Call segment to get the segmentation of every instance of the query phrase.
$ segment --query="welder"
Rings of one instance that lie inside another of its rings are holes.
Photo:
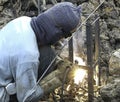
[[[0,102],[9,102],[10,100],[10,96],[16,93],[17,99],[20,102],[37,102],[47,90],[44,90],[44,87],[39,84],[37,84],[38,79],[39,79],[52,60],[55,56],[55,54],[52,48],[51,49],[51,45],[53,45],[58,41],[63,38],[67,38],[67,37],[71,36],[71,31],[73,31],[78,25],[80,21],[80,17],[81,9],[79,6],[76,6],[69,2],[63,2],[55,5],[46,11],[42,13],[41,13],[36,17],[29,17],[25,16],[19,17],[11,21],[3,27],[0,31]],[[46,73],[48,74],[53,70],[55,69],[51,69]]]

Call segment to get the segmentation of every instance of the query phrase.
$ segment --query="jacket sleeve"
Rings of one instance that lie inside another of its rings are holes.
[[[42,95],[43,93],[43,91],[40,86],[37,85],[37,81],[38,67],[38,63],[36,62],[37,63],[33,62],[27,62],[25,63],[20,64],[17,66],[16,75],[16,83],[17,97],[19,102],[35,102],[35,101],[37,102]]]

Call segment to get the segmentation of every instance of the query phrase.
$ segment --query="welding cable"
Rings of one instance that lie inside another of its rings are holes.
[[[53,98],[53,102],[57,102],[57,100],[54,94],[56,93],[54,92],[52,93],[51,93]]]
[[[70,68],[71,67],[67,66],[65,71],[64,74],[63,80],[62,83],[61,93],[60,97],[61,96],[60,98],[60,102],[63,102],[63,97],[64,85],[66,81],[67,76],[70,70]]]

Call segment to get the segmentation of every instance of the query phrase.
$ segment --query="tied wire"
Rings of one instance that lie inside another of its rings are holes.
[[[39,83],[42,79],[51,66],[55,61],[58,55],[60,55],[60,54],[65,46],[66,46],[71,39],[75,34],[74,32],[72,35],[72,36],[69,37],[67,42],[64,44],[60,50],[60,51],[57,52],[55,57],[51,62],[47,68],[39,79],[37,83],[38,85]],[[83,22],[79,25],[75,32],[78,32],[82,26],[82,24],[83,26],[86,22],[97,10],[105,1],[105,0],[101,2],[94,10]]]

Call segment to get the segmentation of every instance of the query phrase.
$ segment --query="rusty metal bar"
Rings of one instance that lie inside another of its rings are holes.
[[[69,49],[69,59],[72,63],[74,59],[73,56],[73,39],[72,37],[69,41],[68,45]]]
[[[87,21],[86,26],[86,33],[87,39],[86,37],[87,41],[87,66],[89,67],[88,74],[88,102],[93,102],[94,93],[93,82],[93,65],[92,67],[93,63],[93,51],[92,53],[93,49],[92,42],[92,37],[91,24],[90,25],[89,21]]]
[[[96,84],[101,85],[101,72],[99,60],[100,50],[100,30],[99,19],[95,22],[95,60],[98,61],[96,66],[96,70],[97,72],[95,73],[98,73],[98,83]],[[98,17],[98,15],[95,15],[95,19],[97,19]]]

